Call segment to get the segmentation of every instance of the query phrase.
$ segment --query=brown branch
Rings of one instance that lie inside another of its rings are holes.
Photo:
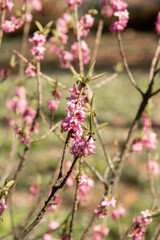
[[[1,12],[1,16],[0,31],[0,48],[1,48],[3,36],[2,24],[3,25],[5,21],[5,0],[2,0],[1,5],[2,9]]]
[[[159,60],[160,50],[160,39],[159,39],[157,48],[154,55],[151,65],[149,76],[149,83],[154,82],[155,74],[155,70]]]
[[[58,126],[59,128],[59,124],[60,125],[62,121],[59,121],[59,122],[52,126],[45,134],[38,138],[34,139],[31,140],[31,143],[34,143],[45,139],[46,137],[50,135],[50,133],[52,133]]]
[[[93,52],[91,59],[91,61],[90,66],[94,65],[93,64],[96,60],[97,55],[100,42],[102,34],[104,22],[102,18],[99,20],[98,27],[95,40]]]
[[[36,73],[37,81],[37,85],[38,99],[37,111],[37,115],[38,117],[41,111],[42,103],[42,88],[41,84],[40,71],[40,63],[41,62],[37,61],[37,75]]]
[[[113,73],[113,74],[102,81],[97,84],[93,85],[92,88],[92,89],[96,89],[101,87],[109,83],[113,80],[118,77],[119,74],[117,73]]]
[[[79,19],[78,21],[78,8],[77,4],[75,4],[74,11],[74,16],[76,28],[76,33],[78,45],[78,50],[79,66],[80,74],[84,75],[82,74],[84,74],[84,69],[82,56],[81,41],[80,33],[78,23]]]
[[[118,42],[120,50],[120,52],[124,65],[125,68],[129,78],[133,86],[139,91],[142,96],[143,94],[143,93],[139,87],[137,85],[137,83],[136,83],[134,78],[129,68],[128,64],[124,51],[124,49],[122,41],[120,32],[118,32],[117,35]]]
[[[14,54],[21,59],[24,63],[28,65],[29,64],[32,66],[33,70],[37,71],[36,70],[36,67],[26,58],[16,50],[13,50],[13,54]],[[56,83],[56,80],[52,78],[41,72],[40,71],[39,75],[48,81],[54,83]],[[61,83],[58,82],[58,85],[63,88],[66,89],[67,89],[67,87]]]
[[[46,212],[46,210],[49,206],[50,203],[56,192],[64,186],[73,169],[73,168],[79,157],[79,156],[74,159],[72,164],[69,170],[64,178],[60,178],[58,177],[54,185],[53,185],[51,193],[47,200],[45,201],[44,205],[33,222],[29,225],[29,227],[25,229],[23,233],[20,235],[18,239],[21,240],[25,239],[25,238],[39,223],[42,219]]]

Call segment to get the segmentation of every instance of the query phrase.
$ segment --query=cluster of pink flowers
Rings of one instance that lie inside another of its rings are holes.
[[[38,61],[44,58],[44,54],[46,50],[46,47],[45,49],[44,45],[46,41],[46,36],[43,34],[36,32],[33,35],[33,37],[29,39],[29,42],[32,44],[31,53],[34,57],[35,55],[36,60]]]
[[[110,199],[107,197],[99,204],[97,209],[94,210],[96,211],[94,211],[96,215],[100,218],[104,218],[108,213],[108,207],[113,206],[111,207],[115,207],[116,205],[116,199],[114,197],[114,196]]]
[[[159,173],[159,164],[155,161],[150,161],[146,163],[146,167],[149,172],[154,175],[158,175]]]
[[[157,20],[155,24],[156,31],[159,36],[160,34],[160,11],[159,11],[157,16]]]
[[[71,136],[73,140],[73,144],[71,152],[74,156],[75,157],[82,156],[86,157],[94,153],[95,145],[95,143],[93,139],[89,137],[88,136],[84,139],[81,138],[83,134],[84,130],[81,125],[84,121],[85,117],[85,111],[83,106],[84,102],[85,96],[83,96],[79,97],[79,90],[78,90],[75,85],[74,87],[68,90],[71,92],[71,97],[66,98],[68,101],[68,109],[66,110],[68,113],[67,117],[63,120],[61,127],[61,133],[69,131]]]
[[[31,78],[36,76],[36,74],[35,70],[31,64],[29,64],[26,69],[25,72],[27,76]]]
[[[80,36],[82,37],[86,37],[90,31],[90,28],[93,26],[94,22],[94,17],[93,19],[92,15],[88,14],[85,14],[85,15],[81,17],[80,21],[78,23],[78,27],[80,30]]]
[[[10,33],[16,31],[14,30],[21,28],[24,23],[24,18],[22,17],[11,16],[10,19],[11,20],[6,20],[2,26],[2,30],[7,33]]]
[[[93,227],[93,231],[94,231],[92,238],[94,240],[102,240],[106,238],[104,237],[107,237],[109,233],[109,228],[105,227],[102,225],[97,225]]]
[[[83,40],[81,40],[81,44],[82,56],[82,60],[84,65],[88,64],[90,60],[90,49],[88,47],[87,43]],[[74,42],[71,46],[71,52],[73,53],[74,59],[74,60],[78,60],[79,59],[78,54],[78,42]]]
[[[26,98],[26,92],[25,88],[21,86],[21,87],[16,88],[15,93],[15,97],[14,95],[13,99],[7,101],[6,103],[6,107],[12,112],[16,114],[21,118],[22,126],[20,126],[16,125],[16,122],[14,118],[8,120],[9,127],[15,127],[15,132],[21,136],[21,142],[26,143],[27,143],[31,140],[29,135],[30,135],[31,130],[33,122],[36,116],[36,112],[29,106],[28,105]],[[33,129],[35,133],[38,133],[40,128],[38,123],[36,123]]]
[[[52,112],[58,109],[59,104],[59,99],[61,98],[61,93],[58,91],[53,91],[51,92],[52,96],[54,96],[55,99],[48,101],[47,105],[51,112],[52,110]],[[57,99],[58,99],[58,100],[54,100]]]
[[[5,199],[2,199],[2,202],[0,202],[0,216],[2,214],[5,209],[7,209],[7,206],[5,202]]]
[[[127,9],[128,5],[127,3],[122,0],[112,0],[114,1],[107,0],[103,0],[101,5],[102,9],[102,13],[104,16],[111,17],[112,15],[116,17],[117,19],[118,20],[111,24],[110,29],[111,32],[118,32],[122,31],[126,28],[128,21],[129,17],[129,13]]]
[[[2,0],[0,0],[0,10],[5,10],[3,9],[10,11],[11,11],[14,5],[12,1],[13,0],[5,0],[4,2],[4,6],[2,6]]]
[[[67,3],[70,9],[73,10],[76,3],[77,4],[78,4],[79,7],[82,3],[82,0],[67,0]]]
[[[80,200],[87,201],[88,199],[88,197],[87,192],[91,190],[92,189],[94,185],[94,181],[85,174],[81,175],[78,179],[78,185],[79,191],[78,198],[79,202]]]
[[[148,118],[146,113],[144,113],[142,117],[143,117],[143,125],[144,133],[143,137],[140,137],[133,139],[132,144],[132,148],[135,153],[138,154],[142,151],[143,147],[149,151],[155,149],[158,143],[157,139],[157,135],[153,132],[151,128],[151,124],[149,118]]]
[[[121,207],[118,207],[118,208],[112,211],[111,216],[112,216],[114,220],[118,220],[119,218],[124,216],[126,211],[125,208]]]
[[[147,211],[143,211],[140,213],[144,216],[138,216],[138,217],[133,219],[133,221],[132,225],[130,229],[127,229],[127,236],[129,237],[133,237],[133,240],[141,240],[143,236],[146,232],[147,230],[146,226],[150,224],[151,224],[152,220],[152,218],[150,218],[151,214],[150,215],[149,210],[145,210]]]

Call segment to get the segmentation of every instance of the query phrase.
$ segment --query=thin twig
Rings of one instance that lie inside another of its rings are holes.
[[[101,87],[109,83],[113,80],[118,77],[119,74],[117,73],[113,73],[113,74],[102,81],[97,84],[93,85],[92,88],[92,89],[96,89]]]
[[[38,117],[41,111],[42,103],[42,88],[41,84],[40,69],[40,63],[41,62],[37,61],[37,76],[36,74],[37,78],[37,85],[38,99],[37,112]]]
[[[79,19],[78,21],[78,8],[77,4],[75,4],[74,9],[74,14],[76,29],[76,33],[78,45],[78,52],[79,66],[80,74],[84,75],[82,74],[84,74],[84,69],[82,56],[81,41],[80,33],[78,23]]]
[[[149,240],[156,240],[158,235],[160,231],[160,220],[158,224],[154,230],[153,235],[152,233],[152,238]]]
[[[120,50],[121,55],[124,65],[125,68],[129,78],[132,84],[141,94],[142,96],[143,94],[143,93],[139,87],[137,85],[137,83],[136,83],[134,78],[129,68],[127,60],[125,55],[122,41],[120,32],[118,32],[117,35],[118,42]]]
[[[13,54],[14,54],[21,59],[24,63],[28,65],[29,64],[32,66],[33,70],[37,71],[36,70],[36,67],[26,58],[16,50],[13,50]],[[56,80],[41,72],[38,74],[48,81],[54,83],[56,83]],[[58,86],[60,86],[62,88],[67,89],[67,87],[61,83],[59,82],[58,81]]]
[[[104,22],[102,18],[99,20],[98,27],[95,40],[93,52],[91,59],[91,61],[90,66],[94,65],[93,64],[96,60],[99,46],[101,38],[103,28]],[[93,69],[92,74],[94,70],[95,69]]]
[[[31,140],[31,143],[33,143],[43,140],[48,136],[49,136],[51,132],[55,131],[56,128],[58,128],[62,121],[60,121],[58,122],[49,129],[45,134],[38,138],[34,139]]]
[[[159,59],[160,51],[160,39],[159,39],[157,48],[154,55],[151,65],[150,71],[149,74],[149,83],[153,82],[154,81],[155,73],[154,75],[156,67]]]
[[[1,3],[1,9],[2,7],[1,11],[1,15],[0,30],[0,48],[1,48],[3,36],[2,24],[3,25],[5,21],[5,0],[2,0]]]
[[[49,206],[50,203],[56,192],[64,186],[73,169],[73,168],[79,157],[79,156],[74,159],[72,164],[70,168],[65,177],[61,178],[58,177],[55,183],[52,188],[52,190],[48,198],[45,202],[43,207],[38,214],[34,221],[30,224],[28,228],[27,227],[21,235],[20,235],[18,239],[21,240],[25,239],[25,238],[39,223],[42,219],[46,212],[46,210]]]

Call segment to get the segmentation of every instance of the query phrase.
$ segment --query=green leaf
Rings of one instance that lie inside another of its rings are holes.
[[[13,186],[14,182],[14,180],[12,180],[8,182],[5,186],[5,187],[9,189]]]
[[[85,139],[85,138],[89,133],[91,131],[87,130],[84,130],[83,134],[81,138],[84,139]]]
[[[10,62],[10,66],[14,68],[16,65],[16,56],[14,55],[12,55]]]
[[[95,103],[95,93],[93,93],[91,103],[91,107],[93,110]]]
[[[91,77],[90,81],[95,80],[99,78],[105,74],[106,73],[102,73],[97,75],[92,77]]]
[[[53,20],[50,21],[50,22],[46,24],[45,28],[49,28],[50,29],[53,23]]]
[[[108,122],[106,122],[101,124],[96,128],[94,130],[95,132],[99,130],[108,124]]]
[[[94,62],[88,71],[86,75],[86,78],[88,78],[94,67],[96,62]]]
[[[92,15],[97,15],[98,14],[98,10],[96,9],[91,9],[87,12]]]
[[[94,124],[94,121],[93,116],[94,115],[90,114],[90,131],[92,132]]]
[[[40,22],[36,21],[35,22],[35,23],[40,32],[43,32],[44,28],[43,30],[43,27]]]

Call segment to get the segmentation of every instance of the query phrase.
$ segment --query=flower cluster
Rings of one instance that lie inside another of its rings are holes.
[[[54,221],[50,221],[49,225],[49,229],[48,230],[43,236],[43,240],[57,240],[51,236],[51,232],[57,229],[60,225],[58,222]]]
[[[99,204],[97,209],[94,210],[96,211],[94,211],[96,215],[100,218],[104,218],[108,213],[108,207],[113,206],[111,207],[115,207],[116,205],[116,201],[114,197],[114,196],[110,199],[107,197]]]
[[[31,64],[29,64],[26,69],[25,72],[27,76],[31,78],[36,76],[36,74],[35,70]]]
[[[78,182],[78,187],[79,191],[78,198],[79,202],[80,200],[87,201],[88,199],[87,192],[91,190],[92,189],[94,185],[94,181],[85,174],[84,174],[80,176],[79,175]]]
[[[146,232],[147,230],[146,226],[150,224],[152,222],[152,218],[148,218],[152,215],[149,212],[149,210],[145,210],[147,211],[142,212],[144,211],[141,212],[143,216],[138,216],[138,217],[133,219],[133,221],[132,225],[130,229],[127,229],[127,236],[129,237],[133,237],[133,240],[141,240],[143,236]]]
[[[122,31],[126,28],[128,21],[129,17],[129,13],[127,9],[128,5],[127,3],[122,0],[112,0],[114,1],[107,0],[103,0],[101,5],[102,9],[102,14],[107,17],[111,17],[112,15],[116,17],[117,19],[118,20],[111,24],[110,29],[111,32],[118,32]]]
[[[90,31],[90,28],[93,26],[94,22],[94,18],[89,14],[85,14],[85,15],[81,17],[80,21],[78,23],[78,27],[80,30],[80,36],[82,37],[86,37]]]
[[[158,143],[156,135],[152,130],[151,128],[151,124],[149,118],[148,118],[146,113],[144,113],[142,117],[143,117],[143,128],[144,132],[143,137],[140,137],[133,139],[132,144],[132,148],[135,153],[138,154],[142,151],[143,147],[149,151],[150,151],[156,148],[156,147]]]
[[[75,157],[82,156],[86,157],[94,153],[95,145],[95,143],[93,139],[89,137],[88,136],[83,139],[81,138],[83,134],[84,130],[81,125],[84,121],[85,117],[85,111],[83,106],[84,102],[85,96],[79,96],[79,90],[78,90],[75,85],[74,87],[68,90],[71,92],[71,97],[66,98],[68,101],[68,109],[66,110],[68,113],[67,117],[63,120],[61,127],[61,133],[65,132],[70,131],[70,136],[71,136],[73,140],[73,144],[71,152],[74,156]]]
[[[79,7],[82,3],[82,0],[67,0],[67,3],[70,9],[73,10],[76,3],[77,4],[78,4]]]
[[[6,20],[2,26],[2,30],[7,33],[10,33],[16,31],[14,30],[21,28],[24,23],[24,18],[22,17],[11,16],[10,19],[11,20]]]
[[[31,53],[34,57],[35,55],[36,60],[38,61],[42,59],[43,59],[45,51],[46,51],[46,47],[45,49],[44,45],[46,41],[46,36],[43,34],[36,32],[33,35],[33,37],[29,39],[29,42],[32,44]]]
[[[47,105],[51,112],[53,112],[58,109],[59,104],[59,100],[54,100],[56,99],[60,99],[61,97],[61,93],[58,91],[52,91],[51,93],[52,95],[55,99],[48,101]]]
[[[159,36],[160,34],[160,12],[158,12],[157,19],[156,23],[155,24],[156,31]]]
[[[15,129],[16,134],[20,135],[21,137],[21,142],[26,143],[27,143],[31,140],[29,135],[31,131],[33,122],[36,116],[36,112],[31,108],[33,107],[28,106],[28,103],[26,99],[26,91],[24,87],[20,86],[21,87],[17,87],[15,91],[15,95],[13,98],[13,99],[7,101],[6,103],[6,107],[12,112],[16,114],[20,117],[21,121],[21,126],[17,126],[20,124],[16,124],[16,120],[13,118],[9,119],[8,123],[10,127],[14,127]],[[37,133],[39,132],[39,125],[37,122],[33,127],[34,132]]]
[[[105,239],[106,235],[107,237],[109,233],[109,228],[105,227],[102,225],[98,225],[94,226],[93,230],[94,232],[92,238],[94,240],[101,240]]]
[[[146,163],[146,167],[149,172],[154,175],[158,175],[159,173],[159,166],[157,162],[155,161],[149,161]]]
[[[87,43],[83,40],[81,40],[81,44],[82,58],[83,64],[86,65],[89,63],[90,59],[90,49],[88,47]],[[78,60],[79,59],[78,54],[78,42],[74,42],[71,46],[71,51],[73,54],[73,58],[74,60]]]
[[[111,215],[114,220],[118,220],[119,218],[124,216],[126,211],[125,208],[121,207],[118,207],[118,208],[112,211]]]
[[[7,209],[7,206],[5,202],[5,199],[2,199],[2,202],[0,202],[0,216],[4,210]]]
[[[32,200],[34,198],[38,195],[39,191],[39,185],[35,183],[31,185],[29,189],[30,191],[30,195],[29,195]]]
[[[2,6],[2,2],[4,1],[0,0],[0,10],[5,10],[3,9],[10,11],[11,11],[14,5],[12,1],[13,0],[5,0],[4,2],[4,6]]]

